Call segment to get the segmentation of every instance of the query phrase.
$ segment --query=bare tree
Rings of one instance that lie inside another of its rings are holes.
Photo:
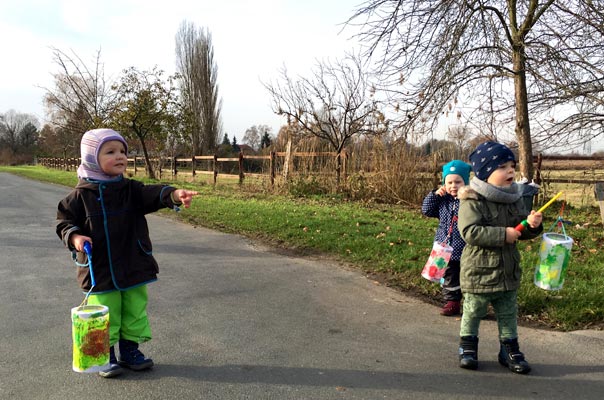
[[[459,159],[463,159],[468,155],[466,151],[468,147],[468,142],[472,135],[472,129],[466,124],[460,124],[462,123],[450,126],[449,125],[447,135],[448,139],[455,144],[456,149],[456,153],[455,157]]]
[[[176,36],[176,51],[177,67],[180,77],[182,102],[185,108],[187,126],[192,140],[194,154],[203,154],[216,147],[219,138],[222,132],[221,112],[222,102],[218,96],[217,72],[211,36],[210,32],[206,29],[197,29],[193,23],[183,21]]]
[[[568,127],[589,116],[577,110],[577,102],[589,104],[594,115],[602,115],[602,97],[604,54],[604,8],[601,0],[527,1],[501,0],[414,0],[410,1],[370,0],[361,5],[347,23],[362,26],[361,39],[370,44],[365,55],[376,58],[384,86],[392,103],[404,112],[399,122],[410,130],[421,118],[429,118],[435,122],[447,103],[460,94],[465,98],[473,98],[477,110],[489,114],[502,123],[514,122],[519,151],[520,172],[529,179],[533,176],[532,151],[533,141],[557,141],[552,131],[542,130],[532,136],[529,116],[539,118],[566,108]],[[575,132],[558,130],[566,141],[574,137]],[[601,129],[591,135],[602,134]]]
[[[280,82],[264,84],[272,98],[272,108],[274,112],[287,118],[288,124],[298,124],[304,135],[317,137],[327,142],[334,151],[339,154],[353,137],[363,135],[379,135],[387,130],[388,123],[384,116],[377,108],[377,104],[371,97],[372,89],[359,57],[349,54],[344,59],[333,62],[317,62],[311,77],[291,77],[284,66],[281,70]],[[336,171],[339,183],[341,162],[338,156]]]
[[[250,145],[254,149],[259,150],[262,138],[268,135],[270,138],[271,128],[267,125],[254,125],[246,130],[244,135],[242,139],[243,143]]]
[[[114,97],[115,93],[110,82],[106,81],[104,74],[104,67],[100,59],[100,49],[96,54],[94,62],[90,67],[76,53],[68,54],[55,48],[53,52],[54,63],[59,67],[59,72],[54,74],[55,85],[53,89],[46,88],[45,101],[50,121],[56,126],[64,128],[66,132],[73,132],[77,129],[81,135],[87,130],[106,126],[110,112],[114,104]]]
[[[5,113],[0,115],[0,146],[8,149],[13,156],[22,150],[25,150],[33,146],[37,140],[37,132],[39,123],[36,117],[30,114],[20,113],[14,110],[10,110]]]

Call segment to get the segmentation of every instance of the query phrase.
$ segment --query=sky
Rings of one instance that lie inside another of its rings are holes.
[[[53,73],[61,71],[53,59],[53,48],[79,56],[87,66],[94,67],[98,51],[108,79],[117,79],[123,69],[133,66],[140,70],[149,70],[156,66],[170,74],[176,72],[175,37],[181,23],[186,20],[201,28],[207,28],[211,34],[218,74],[219,95],[223,100],[222,115],[224,131],[231,138],[235,135],[240,143],[246,129],[254,125],[269,125],[275,135],[286,120],[273,113],[270,107],[270,96],[262,84],[277,80],[281,67],[286,67],[290,74],[307,76],[317,61],[334,60],[357,48],[352,27],[345,28],[343,24],[363,0],[230,0],[226,1],[192,0],[173,0],[166,2],[143,0],[2,0],[0,4],[0,55],[0,113],[11,110],[35,115],[42,124],[46,122],[42,99],[47,90],[54,87]]]

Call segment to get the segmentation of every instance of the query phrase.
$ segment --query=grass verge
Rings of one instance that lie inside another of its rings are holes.
[[[419,209],[390,205],[371,206],[345,200],[336,196],[324,196],[309,198],[294,198],[251,191],[231,185],[212,186],[178,182],[177,187],[189,187],[202,192],[191,208],[174,216],[189,223],[245,236],[304,255],[321,255],[352,265],[364,271],[367,275],[388,285],[419,296],[434,304],[440,303],[440,286],[421,278],[420,273],[430,251],[437,220],[421,216]],[[604,329],[604,265],[599,254],[604,244],[604,236],[598,210],[594,208],[579,208],[565,207],[564,219],[573,222],[565,229],[575,242],[572,250],[570,263],[563,289],[559,291],[545,291],[533,285],[533,272],[539,260],[540,238],[519,244],[524,272],[519,297],[520,323],[566,331],[581,329]],[[23,167],[0,167],[0,171],[12,173],[42,181],[57,183],[73,187],[77,180],[74,173],[27,166]],[[544,222],[546,232],[556,220],[560,202],[550,207]]]

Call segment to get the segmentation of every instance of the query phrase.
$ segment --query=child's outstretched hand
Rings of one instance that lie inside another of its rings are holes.
[[[435,191],[435,194],[442,197],[443,195],[444,197],[446,193],[446,189],[444,185],[440,187]]]
[[[185,208],[189,208],[191,203],[194,196],[198,195],[198,191],[193,191],[182,189],[177,189],[172,193],[173,199],[174,200],[179,202],[182,203]]]

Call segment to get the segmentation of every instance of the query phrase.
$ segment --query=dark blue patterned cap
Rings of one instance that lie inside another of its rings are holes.
[[[513,152],[506,146],[500,143],[489,141],[481,144],[471,153],[469,157],[475,176],[481,180],[486,181],[494,170],[500,165],[510,161],[516,161]]]

